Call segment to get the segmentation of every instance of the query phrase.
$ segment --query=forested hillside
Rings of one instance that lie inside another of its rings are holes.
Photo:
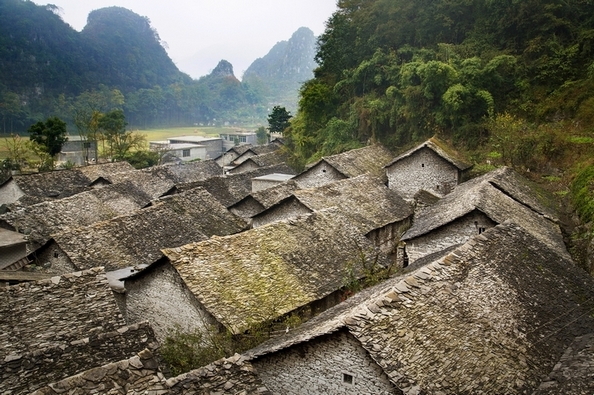
[[[574,254],[583,265],[594,271],[594,82],[594,7],[590,0],[561,1],[555,0],[338,0],[338,7],[319,40],[315,78],[302,85],[298,113],[285,133],[295,164],[303,164],[323,156],[377,141],[399,151],[434,135],[448,141],[475,163],[475,171],[484,172],[498,165],[511,165],[553,190],[563,202],[572,202],[584,225],[571,236]],[[568,208],[570,218],[574,209]]]
[[[298,156],[304,160],[334,152],[346,146],[371,140],[379,140],[393,147],[405,145],[437,134],[474,147],[490,138],[490,123],[500,114],[509,114],[508,119],[537,124],[566,121],[588,133],[594,116],[594,10],[591,1],[529,0],[525,1],[455,0],[341,0],[324,33],[319,40],[315,78],[302,87],[298,118],[294,120],[291,133]]]
[[[196,81],[178,70],[163,48],[159,36],[147,18],[121,7],[110,7],[90,12],[86,27],[79,33],[63,22],[54,6],[39,6],[28,0],[0,0],[0,133],[23,132],[35,121],[52,116],[59,116],[72,127],[76,111],[80,109],[104,112],[119,108],[125,111],[128,122],[134,127],[189,125],[197,123],[231,122],[254,118],[266,119],[266,108],[262,95],[247,84],[242,84],[236,80],[230,84],[213,82],[217,77],[209,76]]]

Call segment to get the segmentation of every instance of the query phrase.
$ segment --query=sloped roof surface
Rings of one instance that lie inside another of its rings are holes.
[[[227,237],[215,237],[205,241],[163,251],[179,273],[190,290],[215,318],[235,333],[239,333],[251,324],[278,317],[316,300],[321,299],[342,287],[347,264],[353,264],[355,276],[361,276],[362,265],[357,258],[362,250],[369,261],[377,255],[380,264],[387,264],[386,258],[382,255],[343,217],[330,210],[306,216],[300,219],[272,224]]]
[[[101,164],[85,166],[77,168],[80,172],[84,174],[92,182],[93,182],[100,178],[109,179],[110,176],[114,174],[129,171],[135,171],[134,167],[127,162],[121,161],[117,162]]]
[[[294,181],[290,180],[278,184],[269,188],[255,192],[251,193],[252,197],[266,208],[270,207],[287,197],[291,196],[293,192],[298,189],[298,185]]]
[[[311,168],[322,161],[324,161],[333,167],[338,171],[347,177],[354,177],[368,173],[384,180],[385,176],[384,166],[392,160],[393,156],[386,148],[377,144],[351,150],[338,154],[322,158],[321,160],[308,167]],[[295,177],[296,181],[301,175]],[[302,173],[300,174],[306,174],[307,170]]]
[[[412,155],[416,152],[424,148],[429,148],[442,158],[461,170],[465,170],[473,166],[468,163],[443,142],[434,137],[419,145],[409,150],[393,159],[386,167],[389,167],[401,160]]]
[[[91,184],[91,180],[78,169],[71,170],[63,170],[23,175],[16,175],[11,178],[26,195],[44,198],[62,198],[74,195],[83,191]]]
[[[202,187],[210,193],[222,204],[226,207],[229,207],[243,199],[251,193],[252,183],[252,178],[268,174],[277,173],[294,174],[295,172],[286,165],[282,164],[273,166],[259,168],[251,171],[223,176],[213,177],[203,181],[178,184],[177,189],[182,192],[197,187]]]
[[[206,160],[188,163],[184,163],[177,165],[168,165],[163,168],[170,174],[171,180],[176,184],[180,183],[200,181],[205,180],[212,177],[221,175],[222,173],[221,167],[213,160]]]
[[[357,227],[364,233],[377,229],[392,223],[404,220],[413,214],[413,207],[405,201],[395,192],[386,187],[380,180],[367,174],[334,182],[315,188],[296,190],[292,193],[300,202],[313,211],[317,211],[332,207],[336,207],[342,215],[350,219],[351,224]]]
[[[114,184],[128,181],[134,184],[139,189],[148,195],[152,199],[156,199],[163,196],[173,189],[175,185],[171,174],[167,171],[166,166],[157,166],[149,168],[118,173],[114,174],[109,177],[109,181]]]
[[[349,300],[325,312],[282,337],[270,341],[247,353],[250,358],[277,351],[346,326],[384,371],[395,385],[405,392],[433,394],[454,393],[525,394],[534,390],[553,367],[575,336],[591,331],[594,320],[588,313],[594,306],[594,281],[565,257],[516,225],[504,224],[488,230],[446,256],[402,277],[392,279],[368,291],[367,298],[355,295],[357,304]]]
[[[501,185],[507,184],[507,189],[512,190],[511,188],[517,175],[511,176],[509,169],[500,171],[494,174],[489,173],[481,177],[466,182],[458,186],[454,191],[423,211],[416,217],[412,226],[403,236],[401,240],[409,240],[428,233],[470,213],[475,210],[479,210],[496,223],[502,223],[511,220],[549,244],[559,248],[562,237],[558,226],[520,201],[536,202],[538,200],[530,194],[530,190],[518,187],[509,194],[503,192],[492,184],[490,180],[495,180]],[[512,198],[511,194],[516,195],[516,199]]]
[[[594,332],[587,335],[577,337],[566,350],[561,358],[552,371],[539,387],[532,395],[555,395],[559,394],[570,395],[577,395],[590,394],[594,393]]]
[[[73,229],[54,235],[54,239],[77,267],[82,269],[102,265],[109,271],[141,264],[150,264],[162,257],[161,248],[175,247],[192,242],[203,240],[213,235],[227,235],[240,232],[248,226],[243,220],[229,212],[206,191],[199,188],[163,199],[152,206],[129,215],[119,217],[84,228]]]
[[[23,234],[11,231],[6,229],[0,228],[0,247],[4,247],[22,244],[27,242],[25,238]]]
[[[67,198],[49,201],[25,207],[15,211],[0,215],[0,222],[5,222],[22,233],[27,233],[29,240],[42,244],[49,240],[51,234],[60,232],[72,227],[79,227],[110,219],[116,216],[131,213],[143,207],[150,202],[150,197],[138,189],[130,182],[125,182],[120,184],[110,185],[103,188],[89,190]]]
[[[2,317],[0,321],[0,360],[4,361],[7,356],[34,351],[41,348],[58,345],[69,346],[71,341],[85,338],[95,331],[115,331],[125,324],[102,269],[98,268],[87,271],[68,274],[41,281],[0,288],[0,313]],[[92,319],[79,319],[81,315]]]

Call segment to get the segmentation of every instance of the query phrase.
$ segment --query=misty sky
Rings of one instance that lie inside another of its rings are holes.
[[[336,0],[48,0],[33,0],[37,5],[54,4],[62,9],[61,14],[64,21],[80,32],[85,25],[88,13],[95,9],[112,6],[124,7],[150,19],[152,25],[158,32],[162,41],[166,42],[169,55],[181,70],[196,78],[209,73],[222,58],[233,64],[235,75],[239,78],[254,60],[265,55],[279,41],[288,40],[299,27],[309,27],[317,36],[324,31],[326,21],[336,9]]]

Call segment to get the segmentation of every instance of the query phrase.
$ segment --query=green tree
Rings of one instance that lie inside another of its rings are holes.
[[[256,130],[257,142],[260,145],[267,144],[268,142],[268,134],[265,127],[261,126]]]
[[[28,129],[28,133],[30,134],[30,140],[37,144],[40,150],[48,155],[51,167],[53,170],[54,162],[54,157],[61,151],[62,147],[67,140],[67,128],[66,123],[56,117],[50,117],[45,122],[41,121],[37,122]]]
[[[284,107],[278,106],[274,106],[272,112],[268,115],[268,119],[269,129],[270,133],[283,133],[290,125],[289,121],[292,117],[290,113]]]

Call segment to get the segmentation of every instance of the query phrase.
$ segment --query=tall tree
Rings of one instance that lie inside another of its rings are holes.
[[[51,161],[51,167],[53,168],[55,155],[61,152],[64,143],[68,140],[66,123],[56,117],[50,117],[45,122],[40,121],[31,126],[28,130],[31,141],[35,142],[42,151],[48,154]]]
[[[281,133],[290,126],[289,120],[292,118],[291,114],[283,107],[279,106],[275,106],[270,114],[269,113],[268,119],[269,129],[270,133]]]

